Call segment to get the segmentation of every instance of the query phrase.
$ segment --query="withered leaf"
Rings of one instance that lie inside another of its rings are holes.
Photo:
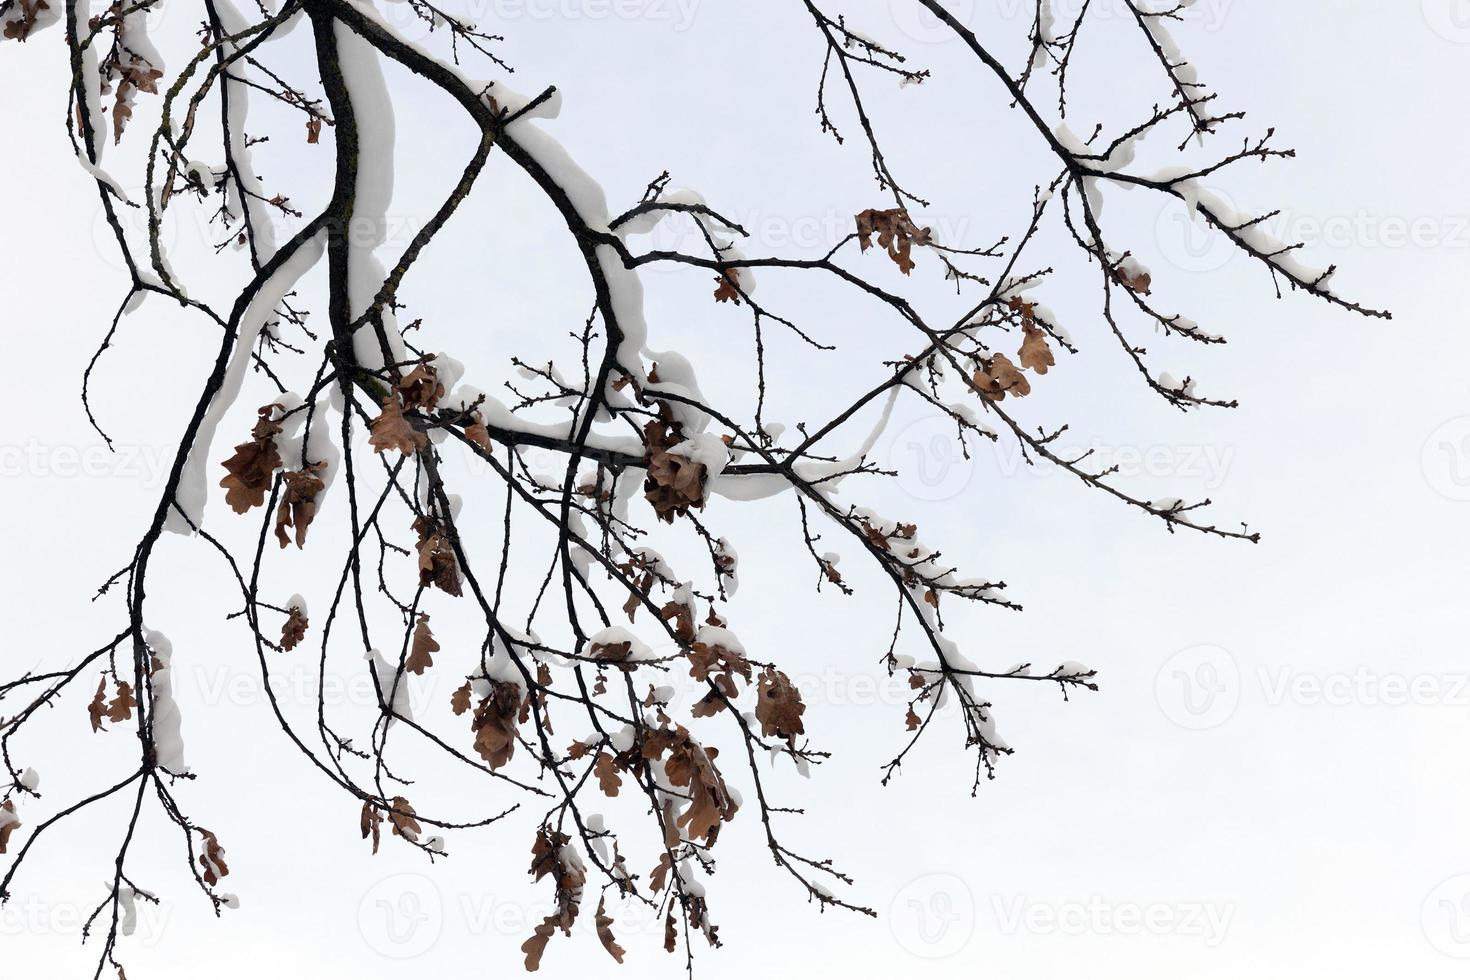
[[[1046,374],[1050,367],[1055,366],[1055,359],[1043,331],[1035,326],[1027,325],[1023,329],[1024,337],[1019,353],[1020,362],[1022,367],[1033,371],[1040,375]]]
[[[710,717],[725,709],[727,703],[725,698],[718,691],[711,691],[692,706],[690,715],[695,718]]]
[[[911,256],[912,245],[928,245],[932,242],[930,228],[918,228],[912,222],[906,210],[900,207],[887,210],[867,209],[856,216],[857,232],[861,248],[864,252],[873,245],[872,236],[876,233],[878,237],[878,245],[886,250],[890,258],[906,276],[915,266]]]
[[[13,801],[7,799],[0,807],[0,854],[6,853],[12,833],[22,825],[16,817],[16,809]]]
[[[631,652],[632,645],[631,641],[622,641],[605,643],[600,642],[591,644],[588,648],[589,655],[596,660],[612,663],[621,663],[626,662]]]
[[[689,839],[705,839],[707,843],[713,844],[721,824],[732,820],[739,808],[731,796],[715,763],[719,750],[700,746],[683,727],[678,727],[673,734],[669,746],[669,756],[665,762],[666,775],[674,786],[688,789],[690,802],[675,824],[684,829]]]
[[[1145,271],[1141,271],[1135,274],[1131,274],[1125,269],[1120,266],[1115,269],[1116,277],[1120,283],[1133,292],[1148,295],[1151,290],[1151,274]]]
[[[595,922],[597,934],[604,947],[616,962],[622,964],[625,951],[616,941],[611,929],[614,920],[605,914],[605,898],[600,898],[598,907],[595,914]]]
[[[391,448],[405,455],[410,455],[425,447],[428,443],[427,436],[413,428],[404,415],[396,395],[390,393],[382,398],[382,413],[369,424],[371,432],[369,442],[375,452],[381,453]]]
[[[672,868],[672,862],[669,852],[665,851],[660,856],[659,864],[650,872],[650,885],[655,895],[661,892],[667,884],[667,877]]]
[[[499,769],[508,763],[513,756],[517,740],[518,719],[522,705],[521,690],[513,683],[492,681],[490,695],[480,701],[471,718],[471,728],[475,735],[475,749],[492,769]]]
[[[203,880],[210,886],[218,884],[219,880],[229,875],[230,871],[224,859],[224,851],[213,832],[199,828],[203,844],[202,852],[199,858]]]
[[[752,677],[752,667],[743,655],[718,644],[699,642],[692,645],[686,656],[690,664],[690,674],[697,681],[712,681],[727,697],[734,698],[740,693],[734,679],[737,674],[749,682]]]
[[[281,423],[271,420],[277,405],[272,404],[259,408],[259,417],[252,431],[251,441],[237,445],[234,454],[222,464],[228,473],[218,482],[226,491],[226,501],[237,514],[242,514],[254,507],[263,505],[275,471],[283,464],[273,437],[282,431]]]
[[[138,705],[130,685],[125,682],[118,682],[116,689],[116,694],[108,708],[107,715],[108,720],[118,723],[132,718],[132,709]]]
[[[455,716],[460,716],[470,710],[472,690],[471,683],[467,681],[453,693],[451,703],[452,711]]]
[[[417,547],[420,584],[424,586],[434,586],[451,595],[458,597],[462,592],[457,560],[448,534],[435,523],[423,517],[415,518],[413,526],[418,535]]]
[[[360,817],[360,828],[362,839],[372,838],[373,854],[377,854],[380,847],[382,815],[373,805],[370,801],[364,801]]]
[[[976,386],[985,398],[995,401],[1002,401],[1008,392],[1020,397],[1030,394],[1030,383],[1014,363],[1002,353],[997,353],[990,359],[981,361],[981,365],[976,371],[973,379]]]
[[[660,520],[671,524],[676,517],[685,515],[691,507],[704,508],[705,466],[668,451],[683,441],[682,429],[669,415],[665,405],[659,418],[651,420],[645,425],[645,462],[646,466],[645,495]]]
[[[88,711],[93,733],[103,730],[102,722],[106,715],[106,688],[107,678],[104,674],[99,680],[99,684],[96,692],[88,707]]]
[[[473,422],[465,427],[465,436],[473,443],[485,452],[490,452],[493,448],[488,428],[480,413],[476,410],[471,417]]]
[[[295,648],[304,638],[309,624],[307,618],[302,612],[299,606],[292,606],[282,630],[280,645],[283,651],[289,651]]]
[[[559,917],[554,915],[546,918],[542,923],[535,927],[534,934],[522,944],[521,950],[525,955],[524,965],[527,972],[535,972],[539,970],[540,963],[550,939],[554,935]]]
[[[615,760],[611,754],[603,752],[598,755],[594,765],[594,771],[598,779],[599,786],[603,793],[610,797],[617,797],[622,783],[622,779]]]
[[[739,269],[731,268],[722,271],[720,275],[716,278],[717,286],[714,296],[717,302],[733,302],[736,306],[740,303],[739,280]]]
[[[392,810],[388,813],[393,834],[402,837],[411,842],[417,841],[422,829],[418,821],[413,807],[405,798],[398,796],[391,801]]]
[[[397,387],[405,408],[411,409],[432,410],[445,395],[444,385],[439,381],[437,370],[427,363],[421,362],[399,382]]]
[[[157,84],[163,74],[161,70],[152,67],[147,60],[129,51],[126,55],[130,60],[124,63],[121,59],[109,60],[108,67],[118,78],[113,113],[114,142],[119,143],[132,115],[131,103],[135,92],[140,91],[154,94],[158,92]]]
[[[434,639],[429,624],[429,616],[422,613],[418,615],[414,631],[409,655],[405,663],[405,668],[408,672],[421,676],[427,668],[433,666],[432,654],[440,650],[440,644]]]
[[[6,23],[3,34],[6,39],[25,41],[34,28],[39,12],[50,9],[49,4],[44,0],[19,0],[20,18]],[[0,853],[3,853],[3,847],[0,847]]]
[[[789,744],[794,745],[795,737],[805,733],[802,716],[806,709],[799,692],[784,673],[774,668],[767,668],[761,674],[757,694],[756,718],[761,722],[764,736],[785,738]]]
[[[325,488],[324,481],[316,475],[327,467],[325,462],[317,462],[297,471],[285,471],[282,475],[283,492],[277,508],[275,533],[281,548],[286,548],[292,537],[286,533],[288,528],[295,529],[294,539],[298,548],[304,547],[308,529],[316,514],[318,496]]]
[[[661,618],[666,621],[674,620],[675,626],[673,631],[676,639],[682,644],[691,643],[696,635],[695,615],[696,610],[688,604],[672,600],[662,607],[660,611]]]

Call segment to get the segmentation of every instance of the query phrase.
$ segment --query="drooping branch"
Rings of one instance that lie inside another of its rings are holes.
[[[818,126],[843,143],[837,117],[850,110],[884,206],[855,209],[851,228],[818,258],[744,253],[748,231],[724,207],[661,176],[621,209],[548,132],[567,88],[559,81],[526,98],[507,87],[506,40],[424,0],[408,4],[432,29],[428,42],[409,41],[369,3],[297,0],[243,14],[230,0],[203,0],[200,30],[172,75],[146,31],[152,1],[114,3],[96,17],[78,0],[64,8],[69,56],[68,132],[127,269],[126,295],[85,373],[81,396],[95,427],[90,382],[140,301],[169,299],[217,334],[152,515],[119,573],[124,621],[110,642],[75,663],[0,683],[0,757],[9,786],[0,803],[0,851],[14,854],[0,885],[7,900],[34,847],[70,816],[133,790],[107,891],[88,925],[102,935],[96,975],[114,966],[135,902],[158,900],[136,871],[135,830],[153,802],[183,837],[191,877],[217,911],[235,906],[223,844],[186,812],[188,781],[166,624],[169,598],[150,595],[152,561],[165,531],[196,537],[228,567],[269,708],[288,745],[345,800],[342,822],[378,848],[394,837],[435,861],[448,854],[447,838],[530,813],[531,875],[552,890],[555,910],[520,947],[531,970],[597,891],[596,933],[621,962],[607,899],[653,909],[692,972],[695,934],[719,946],[708,893],[715,846],[728,833],[759,832],[775,864],[811,902],[871,915],[843,871],[788,844],[789,818],[803,811],[776,797],[773,766],[808,772],[825,761],[786,650],[747,650],[732,625],[742,569],[725,508],[789,497],[795,559],[810,563],[817,587],[865,592],[836,547],[865,560],[892,601],[893,633],[871,652],[877,668],[908,682],[901,737],[879,778],[887,785],[920,747],[949,732],[973,758],[972,793],[1013,750],[997,729],[991,700],[1014,681],[1053,686],[1063,695],[1099,687],[1092,666],[982,665],[946,618],[959,602],[1019,613],[1002,580],[964,574],[965,557],[923,540],[916,515],[884,516],[863,505],[868,483],[895,477],[872,454],[900,401],[940,413],[967,449],[982,440],[1014,444],[1028,464],[1054,466],[1168,528],[1254,543],[1257,532],[1216,524],[1200,501],[1142,499],[1110,468],[1058,448],[1067,424],[1030,419],[1028,396],[1054,385],[1084,330],[1120,347],[1144,386],[1179,411],[1235,406],[1158,370],[1132,335],[1141,328],[1208,347],[1225,340],[1153,297],[1154,274],[1102,224],[1102,198],[1120,185],[1183,201],[1201,222],[1291,287],[1349,312],[1387,316],[1344,296],[1263,227],[1269,215],[1236,215],[1209,186],[1242,164],[1291,158],[1270,129],[1202,162],[1147,175],[1133,170],[1134,148],[1150,140],[1204,147],[1244,121],[1201,84],[1167,30],[1180,11],[1127,1],[1133,40],[1158,69],[1163,100],[1082,141],[1064,125],[1073,53],[1096,16],[1087,2],[1060,33],[1050,0],[1035,0],[1028,64],[1015,73],[939,0],[911,0],[956,37],[978,69],[969,104],[1018,114],[1049,158],[1009,227],[980,241],[943,241],[923,220],[929,203],[897,169],[867,85],[897,79],[918,98],[937,81],[902,50],[808,0],[793,5],[811,22]],[[586,293],[592,312],[564,330],[574,355],[514,351],[508,399],[466,385],[451,331],[406,315],[405,285],[468,210],[499,157],[554,213],[576,260],[559,280]],[[765,331],[781,327],[821,357],[835,345],[756,292],[763,277],[794,277],[859,301],[890,339],[868,378],[789,434],[765,418],[782,371],[771,363]],[[403,70],[460,111],[475,147],[390,267],[379,260],[391,188],[395,104],[384,64]],[[701,351],[654,352],[641,277],[659,266],[712,282],[711,315],[743,306],[754,348],[753,409],[706,396],[699,377],[728,369]],[[136,766],[46,817],[24,736],[40,709],[76,702],[95,735],[128,723],[139,741]],[[252,97],[265,97],[303,126],[330,194],[315,213],[291,205],[289,176],[258,174],[245,126]],[[205,213],[234,286],[220,304],[196,296],[174,271],[164,218],[191,207]],[[487,813],[455,814],[429,771],[405,771],[405,740],[505,795]],[[327,613],[315,617],[271,556],[292,546],[328,556]],[[1096,276],[1095,317],[1066,325],[1042,300],[1067,264]],[[289,715],[272,674],[314,650],[314,732]],[[103,167],[102,147],[150,127],[138,201]],[[364,713],[327,705],[330,671],[370,677],[377,701]],[[4,36],[23,41],[54,19],[48,8],[15,0],[0,5]],[[418,717],[409,687],[429,672],[464,678],[450,702]],[[927,313],[930,286],[969,296],[964,315],[942,322]],[[313,275],[326,283],[322,337],[296,288]],[[643,239],[667,223],[692,228],[691,249],[649,247]],[[478,635],[436,634],[451,603],[468,610]],[[213,437],[254,409],[249,435],[227,455]],[[304,62],[276,42],[296,25],[312,35]],[[147,214],[145,241],[129,239],[121,208]],[[259,526],[205,516],[211,495]],[[677,568],[659,549],[692,547],[701,567]],[[1055,122],[1037,96],[1048,74],[1055,85]],[[500,521],[461,522],[466,499]],[[216,127],[218,164],[199,158]],[[1046,249],[1046,227],[1061,230],[1062,248]],[[470,462],[487,481],[456,476]],[[557,460],[547,473],[530,450]]]

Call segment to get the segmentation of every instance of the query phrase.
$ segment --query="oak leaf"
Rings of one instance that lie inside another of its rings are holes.
[[[464,428],[465,436],[473,443],[485,452],[490,452],[493,448],[488,428],[481,414],[477,411],[471,414],[471,423]]]
[[[793,747],[797,736],[805,733],[802,716],[806,709],[799,692],[784,672],[768,667],[760,676],[757,693],[756,717],[761,722],[763,736],[784,738]]]
[[[428,440],[425,434],[416,430],[405,417],[396,395],[391,393],[383,397],[381,414],[370,422],[370,435],[369,442],[375,452],[381,453],[389,449],[396,450],[405,455],[410,455],[427,446]]]
[[[1014,363],[1002,353],[998,353],[989,359],[982,359],[973,379],[976,386],[985,398],[995,401],[1002,401],[1008,392],[1020,398],[1030,393],[1030,383]]]
[[[666,405],[659,418],[651,420],[645,425],[645,462],[646,468],[645,495],[660,520],[671,524],[676,517],[686,515],[691,507],[703,509],[706,471],[704,465],[668,451],[683,441],[682,427],[670,417]]]
[[[16,817],[16,809],[13,801],[7,799],[0,807],[0,854],[6,853],[12,833],[22,825]]]
[[[722,271],[716,279],[717,287],[713,297],[719,302],[731,302],[738,306],[740,302],[739,279],[739,271],[733,267]]]
[[[432,585],[449,594],[457,597],[463,595],[457,560],[448,534],[435,522],[424,517],[415,518],[413,526],[418,535],[417,549],[420,585],[426,587]]]
[[[259,409],[259,417],[252,431],[251,441],[237,445],[234,454],[222,464],[228,473],[218,482],[226,491],[226,500],[236,514],[242,514],[254,507],[263,505],[275,471],[283,464],[273,437],[282,431],[282,425],[271,417],[279,406],[272,404]]]
[[[107,712],[105,692],[106,688],[107,678],[104,674],[99,680],[99,684],[96,692],[88,707],[88,711],[93,733],[103,730],[102,722]]]
[[[556,931],[558,917],[553,915],[544,919],[542,923],[536,926],[532,936],[525,941],[520,948],[525,955],[524,965],[526,972],[535,972],[539,970],[540,963],[550,939]]]
[[[409,654],[405,663],[405,670],[421,677],[427,668],[433,666],[432,654],[440,650],[440,645],[434,638],[429,625],[429,615],[420,613],[417,618]]]
[[[108,720],[118,723],[132,718],[132,709],[138,705],[130,685],[125,682],[118,682],[115,696],[108,708],[107,715]]]
[[[287,533],[287,528],[295,529],[294,539],[298,549],[304,547],[308,529],[316,514],[318,496],[325,488],[325,483],[317,474],[326,468],[326,462],[317,462],[299,470],[282,472],[283,489],[276,513],[275,533],[281,548],[286,548],[291,538]]]
[[[598,756],[594,765],[594,771],[598,779],[600,788],[604,794],[610,797],[617,797],[622,783],[622,779],[619,773],[616,761],[610,753],[602,752]]]
[[[19,4],[21,15],[18,19],[12,20],[5,24],[3,35],[6,39],[25,41],[34,28],[39,12],[50,9],[49,4],[44,0],[19,0]],[[3,847],[0,847],[0,853],[3,853]]]
[[[866,251],[873,245],[872,236],[876,233],[878,237],[878,245],[886,250],[890,258],[906,276],[916,266],[911,256],[912,245],[931,245],[931,233],[929,228],[919,228],[914,226],[905,208],[894,208],[889,210],[867,209],[856,216],[857,232],[862,251]]]
[[[372,838],[373,854],[377,854],[380,846],[381,834],[382,815],[373,805],[370,801],[364,801],[360,817],[360,828],[362,839]]]
[[[405,408],[424,410],[432,410],[445,395],[444,385],[439,381],[437,370],[427,363],[421,362],[398,383],[397,388]]]
[[[519,687],[511,683],[491,681],[489,695],[482,699],[471,718],[471,728],[475,735],[475,749],[493,770],[501,768],[512,759],[517,742],[518,718],[523,703]]]
[[[391,802],[389,817],[392,832],[395,836],[400,836],[411,842],[416,842],[422,831],[413,807],[404,797],[396,796]]]
[[[293,649],[304,639],[309,623],[299,606],[292,606],[282,630],[280,645],[283,651],[289,651]]]
[[[203,847],[199,860],[202,870],[202,878],[209,886],[217,885],[219,880],[229,875],[230,871],[224,859],[224,850],[212,832],[200,828],[199,832],[203,841]]]
[[[1031,370],[1040,375],[1045,375],[1051,367],[1055,365],[1055,359],[1043,331],[1033,325],[1023,325],[1024,338],[1018,354],[1022,367]]]
[[[625,951],[616,941],[611,929],[614,920],[605,914],[605,898],[600,898],[598,907],[595,914],[595,924],[597,934],[604,947],[617,963],[622,964]]]

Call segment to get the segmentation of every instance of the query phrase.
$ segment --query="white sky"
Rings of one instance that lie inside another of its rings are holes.
[[[1082,660],[1101,670],[1102,692],[1063,704],[1052,688],[1013,683],[984,690],[1015,753],[973,801],[955,729],[932,735],[893,785],[878,786],[878,767],[902,742],[903,697],[876,667],[891,624],[883,583],[847,564],[860,595],[808,597],[813,569],[799,553],[791,501],[707,511],[741,551],[743,591],[730,613],[748,649],[784,662],[809,701],[808,730],[837,756],[806,784],[782,770],[777,791],[810,812],[786,828],[787,841],[854,874],[853,900],[879,909],[880,921],[816,912],[766,856],[752,811],[726,829],[710,900],[727,946],[696,956],[702,977],[809,975],[1044,978],[1460,977],[1470,953],[1470,791],[1466,584],[1470,507],[1470,334],[1463,330],[1470,234],[1462,96],[1470,79],[1470,5],[1460,0],[1204,0],[1176,37],[1226,104],[1300,152],[1295,162],[1242,166],[1218,185],[1243,210],[1284,208],[1277,234],[1309,240],[1308,261],[1340,265],[1337,290],[1396,314],[1390,324],[1356,318],[1299,295],[1275,302],[1264,269],[1213,249],[1143,192],[1109,194],[1105,226],[1152,267],[1157,294],[1232,342],[1210,350],[1136,333],[1155,364],[1243,405],[1181,416],[1144,390],[1092,313],[1094,280],[1063,277],[1046,295],[1081,346],[1025,404],[1029,424],[1071,423],[1072,444],[1108,453],[1141,496],[1211,496],[1221,523],[1247,520],[1266,536],[1259,547],[1176,534],[1057,473],[1028,470],[1006,446],[957,462],[932,417],[907,405],[878,454],[931,475],[892,486],[850,484],[853,498],[910,521],[972,573],[1003,577],[1025,614],[956,610],[952,634],[985,666]],[[545,892],[526,878],[532,818],[448,840],[452,858],[433,867],[402,846],[370,858],[356,835],[357,808],[293,756],[265,710],[225,569],[204,544],[170,537],[158,550],[150,623],[173,637],[190,762],[202,778],[179,790],[190,814],[225,842],[242,908],[215,922],[183,873],[178,837],[153,818],[131,873],[166,901],[119,950],[131,978],[475,976],[513,973]],[[193,403],[215,335],[150,298],[99,368],[94,405],[125,453],[105,461],[78,402],[79,377],[124,287],[62,128],[67,70],[59,32],[0,48],[7,223],[0,245],[12,406],[0,424],[8,529],[0,582],[10,620],[6,673],[67,663],[111,637],[122,621],[115,597],[88,601],[144,528],[183,405]],[[880,205],[856,139],[839,148],[818,132],[812,109],[822,47],[798,3],[479,1],[480,25],[503,34],[521,91],[558,84],[566,108],[547,126],[623,206],[664,168],[757,233],[746,253],[823,249],[857,210]],[[896,171],[936,205],[924,221],[973,247],[1018,230],[1041,157],[1033,135],[1007,117],[993,81],[897,0],[854,0],[831,8],[936,71],[931,84],[902,91],[875,77],[868,89]],[[413,313],[489,389],[515,353],[546,357],[591,308],[562,233],[502,160],[404,291]],[[92,962],[78,944],[78,910],[102,897],[117,811],[81,817],[34,857],[0,916],[0,977],[75,977]],[[864,388],[913,342],[851,298],[766,274],[761,297],[843,350],[821,357],[778,335],[770,419],[823,421],[841,387]],[[649,276],[651,346],[682,349],[705,367],[707,393],[750,404],[748,321],[710,301],[707,274]],[[400,142],[394,216],[411,230],[473,145],[455,106],[392,73]],[[48,804],[73,800],[129,766],[130,735],[90,736],[83,703],[63,702],[18,758],[41,769]],[[1075,69],[1074,128],[1165,97],[1156,71],[1103,6]],[[257,159],[268,184],[306,202],[326,186],[330,155],[287,128]],[[1027,24],[1020,0],[965,0],[953,6],[1015,65]],[[588,928],[551,944],[541,974],[555,978],[615,971]],[[616,931],[638,976],[676,977],[683,959],[661,953],[661,925],[623,921]],[[240,268],[186,257],[204,244],[192,219],[179,219],[175,260],[222,297]],[[329,567],[309,550],[281,575],[322,609]],[[956,305],[923,255],[910,288],[940,321]],[[501,799],[441,771],[440,803],[487,810]],[[198,10],[169,0],[159,35],[193,29]],[[459,678],[445,675],[416,693],[441,709]],[[298,67],[306,30],[283,42],[280,65]],[[218,499],[209,526],[245,540]],[[249,396],[214,450],[248,427]]]

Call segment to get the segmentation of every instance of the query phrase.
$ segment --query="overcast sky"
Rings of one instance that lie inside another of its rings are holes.
[[[876,455],[909,473],[892,486],[851,484],[852,499],[908,521],[972,573],[1004,579],[1025,613],[957,609],[951,632],[986,667],[1081,660],[1100,670],[1101,691],[1064,702],[1053,688],[1003,683],[984,690],[1014,754],[973,800],[957,727],[929,739],[887,788],[878,769],[902,744],[905,692],[878,668],[892,615],[879,580],[853,570],[858,596],[813,595],[790,500],[750,506],[716,500],[705,516],[741,549],[742,594],[730,607],[746,646],[782,660],[810,703],[807,730],[836,757],[805,782],[783,770],[775,782],[788,804],[807,807],[786,836],[857,878],[849,897],[881,917],[820,914],[771,863],[752,812],[725,829],[710,901],[726,947],[696,954],[702,977],[817,975],[1016,978],[1461,977],[1470,958],[1470,665],[1465,652],[1470,514],[1470,333],[1465,329],[1470,233],[1464,100],[1470,89],[1470,4],[1460,0],[1200,0],[1174,36],[1229,107],[1299,151],[1296,160],[1234,169],[1216,187],[1243,211],[1281,210],[1272,230],[1308,242],[1307,261],[1339,265],[1337,291],[1394,313],[1391,323],[1355,317],[1297,293],[1277,301],[1267,272],[1205,237],[1182,212],[1138,191],[1107,196],[1108,230],[1151,265],[1158,294],[1231,343],[1208,348],[1144,336],[1153,363],[1241,407],[1181,414],[1148,393],[1096,320],[1093,280],[1062,275],[1046,297],[1083,349],[1027,407],[1029,424],[1071,424],[1065,445],[1096,450],[1141,497],[1211,497],[1216,520],[1262,531],[1259,546],[1175,533],[1064,475],[1026,466],[1006,443],[964,460],[946,426],[914,404],[902,406]],[[178,790],[192,816],[226,842],[241,908],[216,921],[183,873],[179,839],[157,819],[146,821],[132,876],[165,897],[119,950],[133,980],[195,977],[464,978],[514,974],[546,893],[525,876],[533,818],[450,838],[447,863],[395,846],[371,858],[356,832],[357,807],[293,755],[266,709],[226,568],[204,543],[168,537],[157,554],[150,622],[173,638],[185,737],[197,780]],[[113,636],[123,621],[115,596],[89,601],[104,578],[128,561],[216,342],[213,330],[151,298],[127,320],[95,383],[95,407],[122,452],[107,457],[78,400],[81,373],[126,286],[63,128],[68,70],[59,32],[0,47],[6,217],[0,252],[11,397],[0,431],[7,532],[0,582],[9,621],[5,674],[72,661]],[[861,148],[822,136],[813,110],[823,48],[798,3],[699,0],[474,0],[480,26],[503,35],[519,90],[562,89],[562,117],[545,125],[624,207],[663,169],[754,231],[746,253],[821,254],[861,209],[881,205]],[[973,248],[1019,230],[1044,153],[958,46],[901,0],[850,0],[831,9],[935,71],[918,89],[872,79],[872,105],[898,171],[936,205],[924,220]],[[547,355],[590,307],[563,231],[503,160],[405,289],[413,315],[489,389],[506,376],[510,354]],[[81,976],[95,954],[78,946],[81,919],[104,894],[119,812],[82,815],[24,870],[0,919],[0,980]],[[824,421],[839,390],[867,388],[913,343],[852,299],[767,275],[761,290],[839,352],[822,357],[784,336],[774,339],[770,419]],[[389,73],[400,139],[389,248],[401,247],[475,144],[458,108],[408,77]],[[649,274],[650,346],[682,350],[706,371],[708,393],[750,404],[748,321],[709,300],[708,275]],[[1073,129],[1169,96],[1111,2],[1094,0],[1096,36],[1079,48]],[[74,799],[128,771],[131,736],[91,736],[82,704],[63,702],[18,759],[41,770],[48,805]],[[679,976],[683,960],[661,952],[662,925],[629,917],[617,929],[629,962],[612,965],[588,928],[551,944],[541,974]],[[276,140],[257,159],[268,183],[307,201],[329,184],[330,148]],[[1029,18],[1020,0],[955,0],[951,7],[1016,66]],[[208,260],[208,231],[185,215],[167,232],[201,293],[227,297],[240,266]],[[345,712],[372,701],[359,661],[344,659],[331,700]],[[331,563],[302,553],[286,590],[326,597]],[[934,275],[912,286],[938,321],[963,306]],[[311,711],[305,659],[276,675],[290,707]],[[157,16],[162,39],[193,30],[200,12],[174,0]],[[458,677],[416,684],[415,701],[443,707]],[[438,799],[487,809],[495,798],[449,781]],[[302,71],[307,31],[283,40],[275,64]],[[208,526],[248,539],[217,499]],[[221,433],[244,432],[254,404],[248,397]]]

